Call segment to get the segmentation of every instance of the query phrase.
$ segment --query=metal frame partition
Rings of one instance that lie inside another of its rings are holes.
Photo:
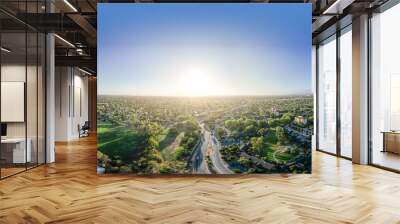
[[[367,127],[368,137],[367,136],[368,146],[367,161],[369,165],[373,165],[372,162],[372,117],[371,113],[372,109],[371,96],[372,85],[371,78],[372,65],[371,60],[372,53],[371,30],[371,25],[372,13],[368,11],[368,37],[367,35],[368,41],[368,48],[367,61],[368,67],[367,71],[368,73],[367,78],[368,88],[367,93],[368,91],[367,99],[368,97],[367,103],[368,103],[367,107],[368,109],[367,113],[368,121]]]
[[[2,59],[2,53],[0,49],[0,124],[2,123],[1,120],[2,119],[1,116],[1,86],[2,68],[2,63],[1,65]],[[0,181],[2,178],[2,168],[1,164],[2,152],[2,148],[0,143]],[[2,32],[0,32],[0,43],[0,47],[2,47]],[[2,23],[0,23],[0,31],[2,30]]]
[[[342,130],[340,112],[340,90],[341,72],[342,68],[340,66],[340,37],[346,32],[342,32],[352,25],[352,15],[347,15],[318,36],[314,42],[316,46],[316,115],[316,150],[325,153],[345,159],[351,160],[351,158],[342,155],[340,134]],[[319,91],[320,87],[319,62],[320,58],[318,50],[322,42],[333,36],[336,35],[335,42],[336,40],[336,79],[336,123],[336,153],[329,152],[321,148],[319,142],[319,129],[320,131],[319,122],[319,112],[320,100]],[[372,58],[374,53],[372,46],[372,33],[373,29],[372,25],[373,13],[382,13],[391,8],[399,4],[400,4],[400,0],[389,0],[377,7],[365,10],[365,13],[368,13],[367,36],[368,48],[367,61],[368,97],[368,122],[367,126],[368,130],[368,159],[367,163],[372,166],[393,172],[400,173],[400,170],[395,169],[374,163],[373,157],[372,116],[372,95],[373,91],[372,84]]]
[[[345,80],[341,77],[344,77],[341,54],[341,37],[348,32],[352,32],[352,23],[348,24],[342,28],[338,29],[337,34],[337,67],[337,99],[338,97],[337,106],[337,129],[338,127],[337,134],[338,139],[337,144],[337,154],[342,158],[349,159],[347,160],[352,160],[352,158],[347,156],[343,155],[342,150],[342,132],[343,128],[342,125],[342,121],[344,120],[341,116],[342,110],[341,106],[342,100],[341,94],[343,91],[341,88],[341,83]]]
[[[325,35],[323,39],[320,39],[316,45],[316,107],[316,150],[324,153],[342,158],[349,160],[353,160],[349,157],[343,156],[341,152],[341,119],[340,115],[341,111],[340,105],[341,101],[340,96],[341,91],[340,86],[341,82],[340,43],[340,37],[346,32],[342,32],[345,30],[348,32],[352,31],[347,30],[351,25],[351,17],[344,18],[345,22],[340,24],[335,24],[333,27],[335,32],[330,31],[330,35]],[[336,94],[335,92],[336,106],[335,110],[336,112],[336,140],[336,149],[335,153],[330,152],[326,150],[320,148],[319,137],[320,137],[319,133],[320,129],[319,125],[320,117],[319,119],[320,97],[319,92],[320,88],[319,59],[320,61],[319,49],[322,42],[326,41],[334,36],[336,37],[331,41],[336,41],[336,77]]]
[[[367,76],[368,80],[368,106],[367,104],[368,110],[368,126],[367,124],[368,130],[368,165],[379,168],[385,170],[397,173],[400,173],[400,170],[381,165],[374,163],[373,156],[373,138],[372,115],[373,117],[372,108],[373,103],[372,98],[373,89],[372,86],[372,59],[374,52],[373,53],[372,40],[373,42],[372,33],[373,29],[372,25],[373,13],[382,13],[391,8],[399,4],[400,4],[400,0],[389,0],[382,4],[376,8],[368,10],[368,33],[367,37],[368,43],[368,50],[367,59],[368,67],[367,72],[368,72]]]
[[[46,112],[47,80],[47,42],[46,33],[36,29],[19,19],[14,17],[5,10],[1,8],[1,12],[13,19],[24,28],[23,30],[11,31],[7,31],[0,29],[0,46],[4,45],[3,39],[4,35],[17,33],[23,35],[24,35],[24,65],[25,78],[24,91],[24,123],[25,155],[25,167],[19,171],[4,176],[4,169],[2,162],[2,144],[0,144],[0,180],[7,178],[26,171],[47,163],[47,155],[46,151],[47,145],[47,130],[46,125],[47,116]],[[36,104],[36,108],[33,115],[37,121],[32,120],[32,130],[37,133],[31,137],[36,143],[36,157],[34,162],[28,164],[28,120],[30,119],[28,115],[28,97],[30,96],[34,98]],[[35,89],[28,96],[28,65],[31,65],[36,68],[30,71],[35,83],[30,87]],[[2,80],[2,75],[3,67],[5,63],[3,55],[1,51],[0,58],[0,83]],[[25,19],[27,19],[28,7],[28,1],[23,1],[25,4]],[[36,3],[36,11],[39,12],[39,2],[44,3],[38,0],[32,3]],[[29,53],[33,54],[36,57],[34,61],[28,58]],[[28,35],[33,35],[31,36],[37,40],[29,42]],[[41,102],[42,113],[39,113],[39,98]],[[41,86],[39,86],[39,75],[41,71]],[[39,124],[41,124],[41,134],[39,134]],[[35,48],[32,50],[28,52],[28,48]],[[42,61],[41,63],[39,57],[41,57]],[[42,68],[40,72],[38,67]],[[1,113],[0,115],[0,124],[1,122]],[[32,47],[28,45],[32,43]],[[0,106],[0,110],[4,108]],[[0,28],[2,25],[0,22]],[[42,139],[39,139],[40,135]]]

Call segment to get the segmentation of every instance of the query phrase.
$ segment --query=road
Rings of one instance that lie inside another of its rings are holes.
[[[222,158],[220,151],[221,146],[216,137],[209,132],[211,131],[206,130],[203,123],[199,121],[199,126],[200,124],[202,130],[201,133],[202,133],[200,141],[196,148],[192,158],[192,162],[193,166],[192,173],[199,174],[210,174],[211,172],[207,162],[206,157],[208,149],[211,145],[212,150],[210,154],[210,158],[214,171],[218,174],[233,174],[233,172],[229,169],[227,164]]]
[[[193,165],[192,172],[194,174],[211,174],[211,172],[208,167],[208,165],[206,159],[206,155],[210,139],[205,133],[204,125],[202,124],[201,123],[202,133],[201,138],[199,142],[196,147],[195,151],[192,157],[192,167]]]
[[[213,166],[213,169],[219,174],[231,174],[235,173],[231,170],[229,168],[225,161],[222,158],[220,151],[221,147],[220,143],[214,135],[213,135],[209,138],[213,139],[211,140],[212,150],[213,148],[211,155],[210,153],[210,158],[212,162]],[[211,135],[209,132],[207,133],[210,135]]]

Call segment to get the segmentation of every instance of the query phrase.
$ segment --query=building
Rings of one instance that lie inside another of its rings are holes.
[[[295,123],[299,125],[306,125],[307,123],[307,119],[305,117],[301,116],[296,116],[294,120]]]
[[[280,112],[277,108],[273,107],[271,109],[271,113],[275,116],[279,116],[280,114]]]

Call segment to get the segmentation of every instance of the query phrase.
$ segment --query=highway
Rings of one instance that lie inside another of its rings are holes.
[[[219,142],[215,136],[210,133],[210,131],[206,130],[203,123],[199,122],[200,127],[201,125],[202,133],[201,138],[198,145],[197,145],[194,153],[192,157],[192,162],[193,166],[192,173],[197,174],[211,174],[210,168],[208,166],[206,159],[207,152],[211,145],[212,150],[210,153],[210,159],[213,167],[211,168],[218,174],[233,174],[233,172],[229,169],[227,164],[222,158],[220,151],[221,146]]]
[[[201,123],[202,133],[201,138],[198,144],[192,157],[192,167],[193,165],[192,172],[194,174],[211,174],[210,169],[209,171],[208,165],[206,159],[206,155],[210,139],[205,133],[204,125],[202,124]]]
[[[211,137],[212,153],[210,154],[210,158],[212,162],[213,166],[213,169],[219,174],[232,174],[235,173],[231,170],[229,168],[225,161],[223,160],[220,152],[221,146],[219,142],[215,136],[213,134]],[[211,135],[209,132],[207,133],[210,135]]]

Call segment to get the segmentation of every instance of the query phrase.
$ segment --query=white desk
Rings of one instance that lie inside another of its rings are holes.
[[[7,147],[13,145],[12,162],[15,163],[20,163],[31,162],[31,143],[32,143],[30,138],[27,139],[23,138],[4,138],[6,139],[1,139],[1,144],[3,145],[7,145]],[[25,141],[26,139],[28,143],[26,149],[27,149],[25,152]]]
[[[382,132],[383,134],[383,148],[382,152],[390,152],[398,154],[400,154],[400,132],[398,131],[385,131],[387,132]]]

